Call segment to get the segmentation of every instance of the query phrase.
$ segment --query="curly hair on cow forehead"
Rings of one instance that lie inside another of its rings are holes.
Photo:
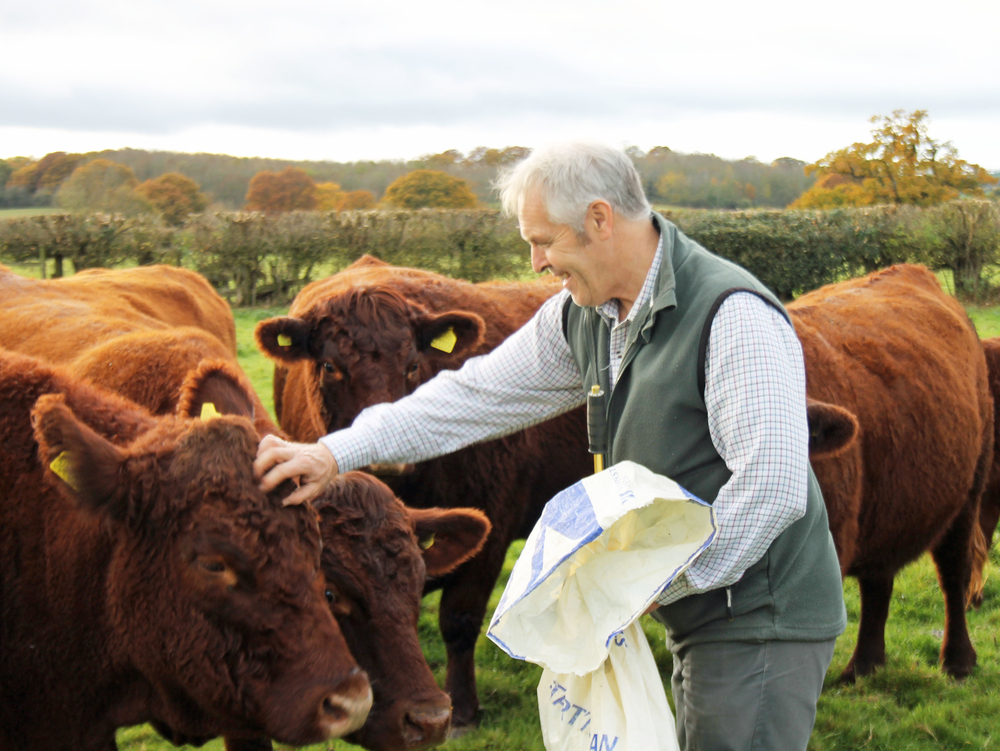
[[[644,193],[641,179],[630,158],[623,151],[598,143],[574,142],[546,146],[535,150],[525,159],[499,175],[494,185],[500,196],[504,213],[510,217],[518,214],[528,194],[534,189],[539,189],[551,222],[558,224],[566,224],[578,233],[583,231],[583,222],[588,208],[594,200],[606,200],[615,212],[627,219],[638,220],[647,217],[652,209]]]

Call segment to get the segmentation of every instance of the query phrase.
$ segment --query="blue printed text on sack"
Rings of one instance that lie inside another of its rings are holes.
[[[567,697],[567,688],[554,680],[550,686],[550,697],[553,706],[559,707],[561,719],[571,726],[583,733],[587,733],[591,720],[591,712],[585,708],[569,701]],[[592,734],[589,751],[614,751],[619,738],[613,734],[610,738],[607,734],[596,734]]]

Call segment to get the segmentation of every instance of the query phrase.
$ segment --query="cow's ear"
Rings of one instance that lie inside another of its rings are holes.
[[[482,547],[492,527],[485,514],[476,509],[441,509],[437,508],[425,509],[408,508],[418,542],[422,549],[427,575],[436,577],[446,574],[474,556]]]
[[[481,317],[473,313],[461,311],[439,314],[421,314],[416,317],[414,323],[419,350],[426,356],[446,361],[461,361],[468,357],[473,350],[481,344],[485,331],[485,323]]]
[[[253,399],[249,392],[252,387],[227,361],[204,361],[185,377],[181,389],[177,412],[182,415],[193,418],[204,418],[211,414],[239,415],[253,421],[255,417]]]
[[[290,364],[310,357],[308,346],[309,342],[309,325],[303,319],[287,316],[263,320],[257,324],[254,336],[258,347],[266,356],[279,363]]]
[[[820,459],[834,457],[844,452],[856,441],[860,428],[856,416],[848,410],[833,404],[807,399],[807,416],[809,428],[809,459]]]
[[[125,466],[126,456],[124,452],[80,421],[69,408],[62,394],[51,394],[38,398],[32,411],[32,420],[36,440],[39,445],[39,457],[49,475],[67,494],[89,509],[106,513],[116,520],[124,520],[128,508]]]

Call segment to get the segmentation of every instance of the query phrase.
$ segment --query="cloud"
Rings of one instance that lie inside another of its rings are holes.
[[[109,0],[38,0],[0,8],[0,49],[19,64],[0,67],[0,127],[170,136],[199,129],[239,128],[317,135],[380,129],[401,131],[558,132],[593,127],[625,132],[634,123],[676,123],[715,118],[727,120],[735,140],[742,119],[756,112],[791,122],[859,120],[896,109],[928,109],[935,120],[964,118],[996,122],[1000,114],[1000,78],[974,74],[995,68],[994,48],[986,34],[1000,26],[1000,4],[959,0],[934,19],[868,0],[841,0],[836,14],[797,1],[767,0],[751,7],[744,3],[680,4],[625,0],[613,11],[593,0],[545,3],[510,0],[501,5],[440,0],[407,3],[385,0],[372,4],[289,0],[281,5],[259,0],[180,0],[123,4]]]

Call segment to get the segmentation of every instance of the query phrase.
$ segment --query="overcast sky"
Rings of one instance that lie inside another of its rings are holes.
[[[931,136],[954,143],[963,159],[1000,170],[1000,1],[904,2],[880,0],[718,2],[543,0],[491,2],[436,0],[286,0],[277,3],[254,0],[0,0],[0,157],[126,147],[301,159],[409,159],[450,148],[525,146],[578,137],[647,149],[660,144],[679,151],[714,153],[727,158],[790,156],[810,161],[869,136],[869,116],[919,108],[929,110]]]

